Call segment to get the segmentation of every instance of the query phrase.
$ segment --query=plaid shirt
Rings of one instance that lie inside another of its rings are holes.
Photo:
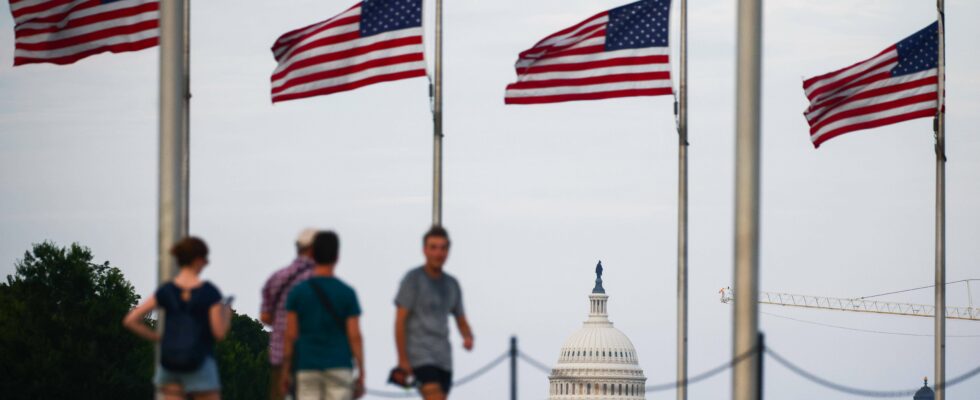
[[[289,291],[299,283],[310,278],[314,263],[309,258],[297,257],[291,264],[277,271],[270,276],[262,290],[261,312],[271,314],[274,322],[269,340],[269,358],[270,364],[277,366],[282,364],[284,347],[286,324],[286,315],[285,304]]]

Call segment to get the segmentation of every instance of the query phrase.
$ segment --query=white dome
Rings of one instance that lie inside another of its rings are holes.
[[[602,287],[601,266],[596,268],[599,275],[596,281],[596,287],[590,296],[590,311],[589,316],[580,329],[569,337],[561,349],[557,363],[549,377],[550,385],[549,400],[623,399],[640,400],[645,398],[645,377],[638,363],[638,357],[631,341],[609,321],[606,306],[608,297]]]
[[[586,322],[583,327],[568,338],[562,347],[557,364],[582,363],[638,364],[638,360],[634,346],[627,336],[617,329],[611,323],[603,324],[593,324]]]

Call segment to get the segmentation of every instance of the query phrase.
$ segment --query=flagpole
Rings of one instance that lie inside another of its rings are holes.
[[[176,263],[168,251],[180,238],[187,235],[189,220],[188,208],[189,176],[189,6],[185,0],[160,1],[159,16],[159,46],[160,50],[159,65],[159,117],[158,226],[157,239],[158,261],[158,285],[168,281],[176,274]],[[162,334],[163,326],[162,314],[158,319],[157,330]],[[155,358],[159,360],[159,346],[155,346]],[[163,398],[158,394],[155,398]]]
[[[187,120],[188,78],[186,73],[187,17],[187,2],[183,0],[172,0],[160,2],[160,45],[159,164],[158,235],[158,283],[166,282],[174,276],[176,265],[168,251],[174,243],[187,233],[187,199],[188,185]]]
[[[159,18],[160,78],[159,85],[159,165],[158,198],[158,285],[168,281],[176,274],[176,263],[168,251],[180,238],[187,235],[189,223],[188,205],[189,181],[189,11],[189,3],[185,0],[160,1]],[[156,328],[162,333],[163,325],[161,318]],[[155,354],[159,357],[159,346]]]
[[[433,186],[432,221],[433,225],[442,225],[442,162],[443,158],[442,153],[443,124],[442,107],[442,4],[442,0],[435,0],[435,51],[433,97],[433,126],[434,130],[433,145]]]
[[[190,15],[191,11],[190,0],[185,0],[183,9],[182,50],[183,57],[182,66],[183,93],[181,94],[182,110],[181,140],[182,144],[181,159],[181,180],[180,184],[182,189],[181,202],[181,218],[182,228],[179,236],[187,236],[189,229],[189,207],[190,153],[190,100],[191,96],[190,87]]]
[[[935,356],[935,400],[945,400],[945,336],[946,332],[945,255],[945,164],[946,160],[945,149],[945,115],[944,111],[945,85],[944,0],[937,0],[938,20],[937,101],[937,111],[935,127],[936,179],[935,251],[935,332],[934,336],[935,344],[934,352]]]
[[[677,111],[678,120],[677,125],[679,138],[678,169],[678,234],[677,311],[678,324],[677,333],[677,379],[678,383],[676,392],[677,400],[687,400],[688,324],[688,168],[688,161],[687,156],[688,144],[687,107],[688,103],[687,80],[687,0],[680,0],[680,54],[679,77],[679,95]]]
[[[759,242],[760,141],[762,4],[760,0],[738,0],[736,123],[735,248],[734,272],[735,292],[741,300],[735,302],[734,313],[733,359],[749,354],[733,365],[733,400],[760,400],[762,392],[759,367],[762,355],[759,351],[758,316]]]

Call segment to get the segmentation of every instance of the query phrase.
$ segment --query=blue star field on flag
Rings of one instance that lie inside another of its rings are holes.
[[[625,49],[631,49],[651,47],[668,47],[669,33],[670,0],[646,0],[622,6],[609,11],[609,19],[606,36],[605,51],[611,51]]]
[[[891,71],[891,75],[894,77],[905,75],[936,68],[938,63],[938,22],[936,22],[899,42],[896,46],[898,53],[898,64]]]
[[[381,33],[415,27],[420,27],[422,23],[422,0],[365,0],[362,4],[362,8],[360,32],[362,38]]]
[[[875,128],[920,118],[934,118],[938,111],[938,59],[938,22],[935,22],[892,45],[870,58],[847,67],[816,76],[804,81],[803,85],[804,93],[811,103],[803,113],[810,128],[810,138],[815,148],[830,139],[851,132]]]
[[[273,103],[349,91],[379,83],[426,76],[422,21],[422,0],[363,0],[335,16],[320,22],[284,33],[278,38],[271,49],[278,64],[271,77],[271,94]]]

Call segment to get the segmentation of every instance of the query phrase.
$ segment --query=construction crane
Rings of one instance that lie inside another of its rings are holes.
[[[778,305],[782,306],[858,312],[927,317],[935,317],[935,307],[930,305],[890,302],[857,298],[852,299],[767,292],[760,292],[758,302],[762,304]],[[972,300],[970,307],[946,307],[946,319],[980,321],[980,308],[972,307]],[[730,287],[720,290],[722,304],[734,302],[734,294]]]

